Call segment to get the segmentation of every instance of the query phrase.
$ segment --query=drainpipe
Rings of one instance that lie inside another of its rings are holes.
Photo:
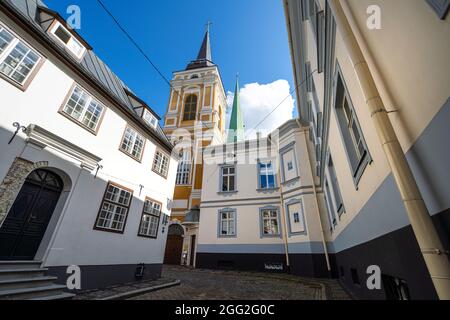
[[[290,265],[289,250],[287,230],[287,225],[285,213],[284,199],[283,190],[283,186],[281,180],[281,160],[279,152],[280,150],[279,139],[276,144],[277,148],[278,160],[277,171],[277,182],[279,186],[280,190],[280,201],[282,221],[282,235],[284,243],[285,251],[286,263],[287,273],[290,273]],[[271,142],[273,141],[271,136],[270,135],[268,139],[270,143]]]
[[[419,246],[439,298],[443,300],[450,300],[450,264],[448,260],[448,255],[438,235],[407,160],[400,144],[369,68],[342,8],[339,0],[330,0],[329,4],[342,37],[360,84],[375,127],[389,164]]]
[[[308,152],[309,157],[308,158],[312,175],[312,181],[314,197],[316,205],[316,211],[319,221],[319,226],[320,228],[323,247],[326,263],[328,274],[331,279],[331,267],[325,234],[321,217],[319,206],[317,191],[316,182],[314,176],[314,170],[311,159],[311,154],[313,154],[310,149],[310,145],[308,141],[309,137],[309,130],[305,130],[305,140]],[[297,122],[300,127],[301,127],[300,121],[297,118]]]

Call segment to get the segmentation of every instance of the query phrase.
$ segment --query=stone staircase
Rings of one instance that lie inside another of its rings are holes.
[[[33,261],[0,261],[0,300],[63,300],[72,298],[75,295],[64,292],[65,286],[55,284],[56,278],[44,275],[48,269],[41,268],[41,262]]]

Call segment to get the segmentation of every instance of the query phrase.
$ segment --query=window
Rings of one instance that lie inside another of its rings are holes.
[[[63,114],[67,115],[71,119],[82,125],[89,130],[95,132],[97,131],[104,109],[105,108],[90,95],[84,90],[80,87],[76,85],[72,90],[70,96],[62,109]]]
[[[144,204],[143,212],[139,229],[138,235],[140,236],[152,238],[157,238],[158,231],[161,212],[162,204],[147,198]]]
[[[38,54],[27,45],[12,34],[0,25],[0,74],[20,85],[25,85],[26,80],[28,79],[37,65],[41,58]]]
[[[385,292],[387,300],[394,300],[392,301],[400,300],[398,301],[407,300],[411,300],[408,286],[405,280],[383,274],[382,277],[383,285]]]
[[[196,119],[197,103],[197,96],[193,94],[192,94],[188,96],[185,101],[184,114],[183,121],[191,121]]]
[[[145,138],[132,128],[127,126],[125,131],[120,149],[122,151],[128,155],[139,161],[141,160],[144,148],[145,142]]]
[[[333,191],[334,201],[336,205],[336,210],[340,217],[345,211],[338,181],[333,161],[331,157],[332,156],[329,156],[328,163],[328,170],[331,182],[331,184]]]
[[[165,178],[167,178],[169,167],[169,165],[170,161],[168,156],[162,152],[158,150],[157,149],[155,156],[153,164],[153,171]]]
[[[191,167],[191,155],[189,150],[185,150],[182,152],[182,156],[180,161],[178,165],[176,183],[178,185],[185,185],[189,184]]]
[[[311,67],[311,63],[309,61],[305,63],[306,77],[306,84],[307,92],[312,92],[312,88],[313,76]]]
[[[313,31],[315,33],[316,33],[317,27],[317,15],[316,15],[320,10],[320,9],[315,0],[308,0],[308,11],[309,19],[312,25]]]
[[[274,170],[272,162],[269,162],[263,163],[262,162],[258,164],[259,172],[259,188],[262,189],[272,189],[276,187],[275,176]]]
[[[356,186],[358,184],[363,172],[368,164],[371,160],[358,120],[344,83],[339,68],[337,73],[335,97],[336,97],[335,105],[336,109],[336,115],[346,151],[353,174],[353,178]]]
[[[295,150],[294,148],[295,144],[290,144],[280,150],[281,160],[281,173],[282,183],[286,183],[294,180],[299,177],[298,172],[296,160]]]
[[[317,28],[316,32],[317,38],[317,57],[318,73],[322,73],[324,71],[325,63],[325,15],[324,11],[321,11],[317,13]]]
[[[111,183],[109,183],[106,190],[98,216],[96,221],[95,228],[100,230],[123,233],[133,194],[132,191],[118,185]]]
[[[219,211],[219,237],[232,237],[236,236],[236,211],[234,210],[230,210],[226,209],[228,210],[223,210]]]
[[[76,58],[81,59],[86,49],[64,26],[57,21],[51,30],[51,34],[53,34],[55,38],[63,44]]]
[[[286,203],[286,212],[288,221],[289,231],[290,236],[304,234],[306,233],[306,228],[304,218],[302,202],[301,200],[293,199]]]
[[[145,122],[150,126],[154,128],[156,128],[158,123],[158,121],[157,119],[149,110],[145,109],[142,117]]]
[[[261,209],[260,213],[262,232],[261,236],[264,237],[277,237],[281,235],[278,209],[275,209],[270,208],[266,209]]]
[[[325,200],[327,207],[329,222],[330,226],[330,230],[332,233],[334,229],[337,225],[336,211],[331,199],[332,199],[331,194],[330,188],[327,178],[324,183],[325,189]]]
[[[233,192],[237,189],[235,188],[236,168],[233,166],[226,166],[221,168],[221,192]]]
[[[294,169],[292,161],[289,161],[287,165],[288,169],[288,171],[292,171]]]
[[[450,0],[426,0],[428,3],[434,10],[440,19],[444,20],[449,10],[450,6]]]

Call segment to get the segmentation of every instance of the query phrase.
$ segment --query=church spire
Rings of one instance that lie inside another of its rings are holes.
[[[197,56],[197,59],[188,64],[186,70],[190,70],[212,66],[215,64],[212,61],[211,47],[210,42],[210,33],[209,29],[212,22],[208,22],[206,26],[207,26],[207,28],[201,47]]]
[[[229,127],[228,137],[227,142],[232,143],[240,142],[245,140],[245,130],[244,121],[241,110],[240,103],[240,95],[239,91],[240,91],[238,75],[236,79],[236,84],[234,96],[233,107]]]

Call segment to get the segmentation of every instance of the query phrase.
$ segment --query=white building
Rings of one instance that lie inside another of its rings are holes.
[[[309,127],[304,127],[296,120],[290,120],[266,138],[208,147],[204,153],[204,177],[202,197],[196,267],[203,268],[231,268],[245,270],[290,271],[294,274],[313,277],[326,275],[327,269],[323,236],[313,176],[315,169],[311,165],[315,160],[308,150],[309,140]]]
[[[176,177],[177,159],[172,156],[172,146],[158,125],[158,117],[151,108],[131,92],[93,52],[91,47],[74,31],[67,28],[63,19],[38,1],[9,0],[0,2],[0,183],[0,284],[4,274],[3,269],[23,269],[25,265],[49,268],[48,275],[58,276],[57,283],[65,284],[67,266],[76,265],[81,268],[81,288],[86,289],[134,281],[138,264],[145,264],[143,278],[158,278],[162,267],[167,231],[167,224]]]

